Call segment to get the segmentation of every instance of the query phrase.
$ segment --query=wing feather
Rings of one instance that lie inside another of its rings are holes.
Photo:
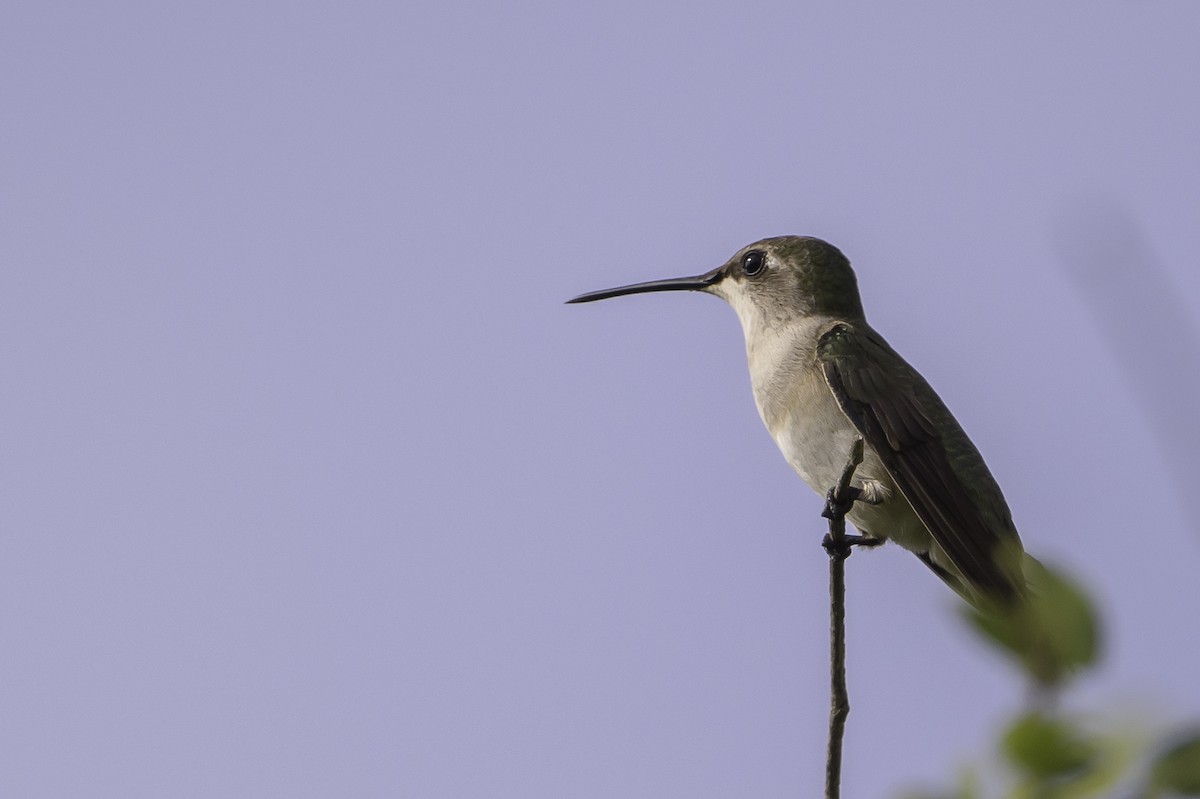
[[[838,322],[818,342],[817,354],[828,384],[841,408],[878,456],[901,492],[957,569],[973,586],[991,596],[1011,596],[1017,589],[999,561],[1001,543],[1019,541],[1003,498],[979,455],[931,387],[867,325]]]

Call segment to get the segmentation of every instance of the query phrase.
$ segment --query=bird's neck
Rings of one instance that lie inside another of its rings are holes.
[[[783,324],[772,325],[759,317],[742,320],[746,343],[748,363],[756,404],[766,426],[773,432],[789,409],[790,398],[795,396],[799,384],[814,379],[824,380],[816,365],[816,340],[837,320],[823,316],[806,316],[789,320]]]

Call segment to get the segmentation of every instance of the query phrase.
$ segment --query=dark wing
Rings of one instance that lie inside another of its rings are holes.
[[[1020,544],[1004,499],[982,459],[931,386],[867,325],[839,322],[818,340],[817,356],[829,386],[843,411],[876,453],[907,500],[968,583],[986,595],[998,598],[1012,596],[1016,588],[1002,565],[1003,545]]]

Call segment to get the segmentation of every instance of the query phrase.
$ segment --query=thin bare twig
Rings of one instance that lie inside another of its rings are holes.
[[[829,531],[822,543],[830,558],[830,584],[831,704],[827,753],[825,798],[839,799],[841,764],[845,723],[850,709],[845,676],[845,587],[844,564],[858,538],[845,536],[845,517],[860,493],[850,485],[857,467],[862,463],[864,447],[862,437],[856,437],[851,449],[848,461],[836,486],[829,489],[823,514],[828,520]]]

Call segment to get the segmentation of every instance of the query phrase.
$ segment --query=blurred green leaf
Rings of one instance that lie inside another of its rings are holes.
[[[1188,796],[1200,796],[1200,731],[1193,731],[1170,747],[1158,760],[1152,770],[1152,783],[1156,787]]]
[[[1036,712],[1021,716],[1005,734],[1002,743],[1003,751],[1011,763],[1024,773],[1039,780],[1060,777],[1080,772],[1092,763],[1097,753],[1097,747],[1085,739],[1078,730],[1064,720],[1048,718]]]
[[[1100,649],[1099,623],[1091,601],[1081,588],[1062,574],[1043,565],[1031,557],[1025,556],[1024,569],[1029,588],[1026,600],[1015,606],[966,607],[964,614],[967,620],[983,637],[1016,657],[1030,676],[1041,685],[1054,688],[1078,670],[1096,664]]]

